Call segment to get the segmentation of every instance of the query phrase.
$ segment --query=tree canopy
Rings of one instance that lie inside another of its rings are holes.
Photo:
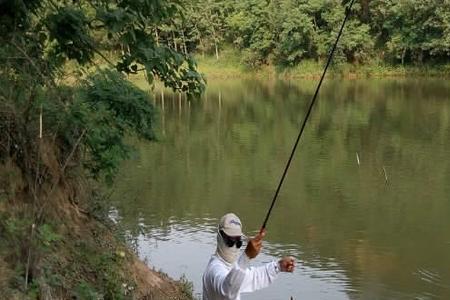
[[[62,166],[77,153],[82,164],[90,170],[93,175],[111,177],[120,160],[127,156],[128,148],[123,140],[126,135],[134,135],[140,138],[153,139],[153,108],[148,95],[126,80],[125,75],[143,72],[151,85],[155,78],[176,91],[198,94],[202,92],[205,80],[197,71],[194,60],[178,48],[158,41],[154,34],[156,27],[163,28],[167,19],[181,18],[182,5],[177,1],[148,0],[144,1],[130,0],[107,1],[103,0],[70,1],[40,0],[26,1],[12,0],[0,2],[0,128],[5,134],[0,139],[0,160],[11,156],[31,178],[39,173],[39,163],[34,161],[39,155],[39,142],[52,140],[61,148],[58,159]]]
[[[166,43],[173,44],[178,37],[189,36],[189,40],[177,39],[185,45],[189,52],[209,52],[219,57],[219,49],[231,46],[242,52],[242,61],[251,66],[270,63],[292,66],[304,59],[321,59],[326,55],[344,16],[344,7],[350,1],[332,0],[203,0],[189,1],[185,0],[182,4],[186,9],[182,18],[166,19],[164,27],[157,27]],[[337,60],[355,63],[363,63],[369,60],[379,60],[391,63],[400,63],[419,64],[425,62],[435,62],[448,61],[450,54],[450,0],[357,0],[354,5],[352,14],[341,39]]]

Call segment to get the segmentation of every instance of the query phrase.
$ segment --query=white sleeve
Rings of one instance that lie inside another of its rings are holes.
[[[266,287],[270,285],[275,279],[280,272],[279,267],[277,262],[273,261],[257,267],[251,267],[246,269],[246,274],[243,283],[242,283],[240,292],[244,293],[248,292],[252,292]]]
[[[229,272],[217,266],[214,269],[216,270],[210,270],[213,276],[211,285],[214,291],[214,294],[220,295],[229,299],[234,299],[242,292],[251,292],[266,287],[271,284],[279,272],[278,265],[276,262],[271,262],[259,267],[248,267],[250,260],[244,252],[233,266]]]
[[[245,253],[243,253],[237,262],[236,262],[228,273],[220,267],[215,270],[211,270],[214,275],[212,279],[212,286],[214,290],[214,293],[220,295],[229,299],[235,299],[239,295],[241,288],[246,276],[247,267],[249,259],[247,257]]]

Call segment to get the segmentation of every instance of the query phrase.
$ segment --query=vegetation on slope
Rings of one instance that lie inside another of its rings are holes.
[[[128,81],[124,75],[144,72],[150,85],[156,78],[172,89],[198,95],[203,89],[204,81],[197,71],[193,60],[169,47],[158,43],[153,37],[151,29],[182,9],[176,2],[127,0],[123,1],[62,1],[46,0],[18,1],[0,2],[0,187],[0,290],[9,298],[50,299],[54,298],[99,299],[120,299],[150,297],[161,294],[161,298],[185,297],[180,287],[148,270],[116,239],[104,224],[107,220],[103,196],[97,194],[95,187],[99,182],[111,182],[120,162],[128,156],[130,148],[124,137],[131,136],[146,140],[153,140],[154,109],[149,95]],[[104,53],[112,53],[118,58],[112,63]],[[74,65],[70,74],[65,66],[69,61]],[[99,57],[104,61],[97,63]]]

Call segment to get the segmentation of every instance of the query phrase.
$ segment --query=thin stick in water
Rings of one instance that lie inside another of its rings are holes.
[[[178,104],[179,116],[181,115],[182,105],[182,97],[181,93],[178,93]]]
[[[388,183],[388,179],[387,174],[385,167],[386,166],[383,166],[383,170],[385,179],[385,182]]]
[[[356,154],[356,155],[358,166],[360,165],[360,159],[357,151]]]

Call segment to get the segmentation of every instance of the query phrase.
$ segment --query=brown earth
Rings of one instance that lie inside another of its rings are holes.
[[[76,166],[65,169],[58,161],[52,147],[41,147],[42,165],[39,170],[46,176],[31,178],[24,173],[22,168],[10,159],[4,160],[0,167],[0,295],[6,299],[83,299],[83,295],[94,295],[102,299],[112,299],[119,295],[125,299],[193,299],[188,285],[174,280],[162,273],[152,270],[133,253],[125,244],[117,238],[112,225],[105,220],[101,221],[89,208],[92,195],[88,182],[83,182]]]

